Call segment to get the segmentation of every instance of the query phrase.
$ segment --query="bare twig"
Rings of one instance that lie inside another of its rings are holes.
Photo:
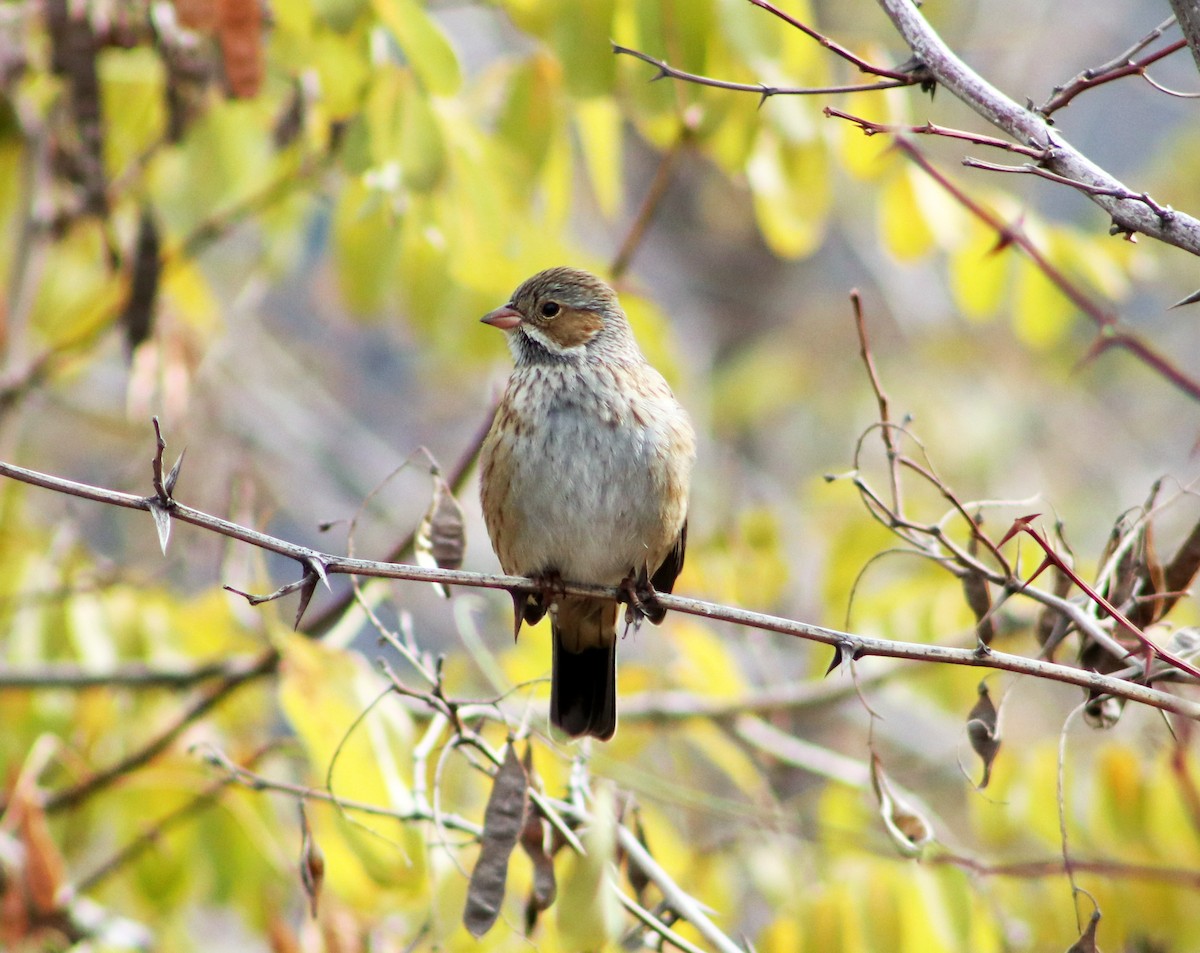
[[[1174,214],[1174,210],[1155,202],[1147,193],[1135,194],[1123,188],[1110,187],[1093,185],[1073,180],[1036,165],[1027,163],[1019,166],[997,164],[966,157],[961,161],[964,166],[983,170],[1003,173],[1032,174],[1056,183],[1068,186],[1090,195],[1105,195],[1143,202],[1160,216],[1167,217]]]
[[[847,120],[859,126],[866,135],[906,133],[920,135],[930,135],[959,140],[1021,154],[1040,161],[1048,155],[1047,150],[1027,146],[990,136],[942,126],[929,122],[919,125],[898,125],[878,123],[832,107],[826,107],[822,110],[825,116]]]
[[[158,843],[167,831],[193,818],[218,802],[223,791],[234,780],[227,776],[208,784],[197,794],[179,807],[163,816],[144,828],[142,832],[75,884],[75,890],[79,893],[85,893],[93,889],[102,881]],[[251,770],[276,744],[272,742],[255,752],[241,764],[242,769]]]
[[[1200,891],[1200,871],[1193,868],[1161,867],[1128,863],[1120,860],[1071,858],[1071,868],[1076,872],[1114,879],[1159,882],[1172,884]],[[955,866],[981,876],[1009,877],[1021,879],[1038,879],[1048,877],[1061,877],[1066,872],[1061,858],[996,864],[989,864],[970,857],[958,855],[934,853],[922,859],[927,863]]]
[[[839,57],[855,66],[862,72],[898,80],[911,80],[911,74],[898,70],[890,70],[873,65],[864,60],[845,47],[794,17],[781,10],[767,0],[748,0],[751,4],[770,13],[794,28],[799,30]]]
[[[169,726],[161,731],[150,741],[108,767],[94,773],[71,786],[48,795],[43,808],[48,814],[72,808],[137,768],[147,763],[165,750],[193,723],[242,685],[275,670],[279,661],[279,654],[272,649],[265,652],[254,666],[244,671],[227,676],[218,683],[205,690],[173,720]]]
[[[1174,18],[1170,18],[1115,60],[1098,67],[1084,70],[1068,83],[1054,89],[1051,97],[1036,110],[1046,117],[1069,104],[1080,93],[1100,85],[1132,75],[1144,75],[1146,67],[1182,49],[1186,43],[1181,39],[1136,61],[1132,59],[1134,55],[1158,37],[1174,22]]]
[[[190,666],[172,667],[133,662],[98,670],[71,663],[53,663],[0,670],[0,691],[14,689],[59,689],[82,690],[98,687],[137,689],[184,688],[204,681],[241,676],[258,665],[258,659],[235,659],[208,662]]]
[[[675,140],[667,151],[661,156],[653,179],[629,229],[610,267],[610,276],[614,282],[620,279],[628,268],[647,231],[649,226],[669,187],[678,161],[693,138],[694,128],[684,120],[681,125]]]
[[[920,78],[904,74],[900,78],[886,79],[873,83],[814,87],[778,87],[760,83],[742,83],[718,79],[688,72],[673,67],[665,61],[636,50],[613,43],[613,53],[631,56],[656,67],[660,71],[652,80],[668,78],[699,85],[739,92],[753,92],[759,95],[761,103],[774,96],[830,95],[876,91],[920,83]]]

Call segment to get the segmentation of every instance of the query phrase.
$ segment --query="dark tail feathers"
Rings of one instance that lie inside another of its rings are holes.
[[[573,737],[591,735],[601,740],[611,739],[616,728],[616,638],[605,646],[593,646],[574,653],[563,645],[557,624],[553,629],[553,670],[550,709],[550,722]]]

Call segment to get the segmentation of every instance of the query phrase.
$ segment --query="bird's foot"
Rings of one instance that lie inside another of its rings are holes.
[[[532,625],[540,621],[552,607],[554,603],[565,595],[565,586],[560,573],[556,569],[545,572],[534,574],[530,577],[540,590],[532,593],[522,589],[516,589],[509,591],[514,605],[514,641],[516,641],[523,622]]]
[[[620,600],[626,604],[626,627],[632,626],[636,630],[643,618],[649,619],[652,623],[657,624],[662,621],[666,610],[660,603],[658,595],[649,578],[647,570],[644,566],[636,575],[631,574],[623,579],[619,587],[624,597]]]

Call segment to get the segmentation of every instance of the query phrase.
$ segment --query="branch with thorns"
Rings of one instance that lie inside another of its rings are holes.
[[[998,669],[1077,685],[1097,694],[1118,696],[1193,718],[1200,718],[1200,703],[1131,682],[1051,662],[998,652],[985,653],[946,646],[899,642],[834,630],[793,620],[676,595],[662,595],[665,609],[783,634],[832,646],[838,658],[876,656]],[[0,476],[105,504],[150,511],[156,508],[169,512],[169,517],[292,559],[302,567],[299,585],[314,590],[318,580],[342,574],[505,590],[509,592],[539,592],[539,582],[526,578],[344,557],[311,549],[191,508],[173,499],[166,508],[156,495],[144,497],[83,484],[0,462]],[[900,514],[890,512],[878,498],[870,498],[873,513],[880,506],[893,526],[924,532],[929,542],[927,552],[944,563],[957,565],[960,572],[982,574],[1009,592],[1020,591],[1071,616],[1079,625],[1089,625],[1086,616],[1067,600],[1022,584],[1009,573],[997,546],[976,529],[981,543],[1000,560],[1001,571],[987,566],[949,538],[938,526],[906,525]],[[570,582],[564,584],[563,593],[600,597],[623,602],[629,597],[621,588]],[[206,710],[229,684],[228,678],[209,691],[197,704]],[[266,596],[241,595],[256,603],[273,600],[298,586],[291,583]],[[74,800],[86,793],[87,785],[52,798],[55,807]],[[254,671],[270,671],[279,661],[273,649]],[[898,455],[896,464],[927,473],[916,461]],[[958,511],[965,514],[965,507],[938,481]],[[175,734],[162,740],[164,748]]]

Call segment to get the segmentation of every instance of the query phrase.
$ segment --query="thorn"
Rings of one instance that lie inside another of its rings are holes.
[[[997,547],[1002,546],[1017,534],[1028,529],[1030,523],[1039,517],[1041,513],[1036,513],[1025,516],[1016,518],[1008,531],[1002,539],[998,542]]]
[[[1168,310],[1200,302],[1200,290],[1197,290],[1169,307]]]
[[[319,557],[315,555],[311,555],[305,560],[305,564],[314,572],[316,576],[325,586],[328,591],[332,591],[327,575],[324,561]]]
[[[307,574],[300,588],[299,602],[294,623],[294,629],[298,630],[303,616],[315,591],[317,580],[317,576],[313,574]]]
[[[168,497],[171,497],[179,475],[186,451],[186,446],[170,470],[164,482],[164,488]]]
[[[166,554],[171,528],[171,520],[168,509],[153,497],[148,500],[150,512],[154,520],[162,554]]]

